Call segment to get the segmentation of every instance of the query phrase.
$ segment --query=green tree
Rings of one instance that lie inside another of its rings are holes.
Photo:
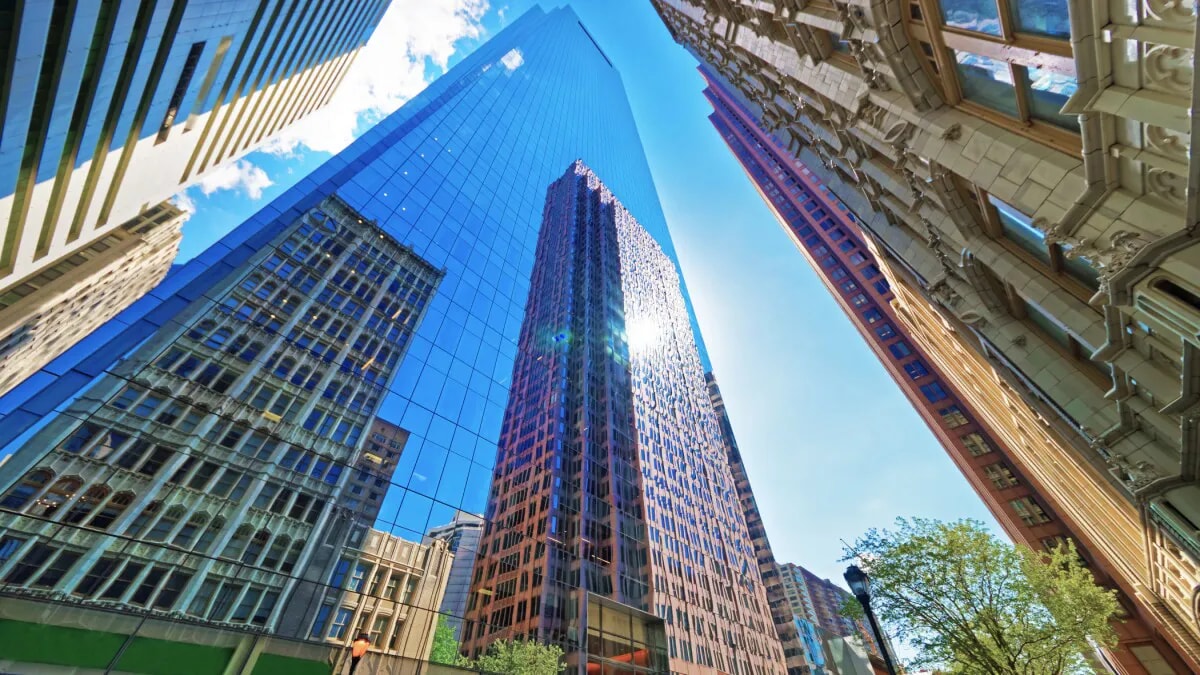
[[[532,641],[518,640],[499,640],[491,645],[486,653],[472,661],[464,661],[461,665],[481,672],[509,675],[555,675],[565,669],[562,659],[564,652],[560,647]]]
[[[453,629],[449,624],[446,615],[441,615],[438,621],[433,638],[433,644],[429,659],[431,662],[449,665],[459,665],[464,659],[459,652],[459,643],[455,638]]]
[[[1082,656],[1093,648],[1089,641],[1112,646],[1116,637],[1109,623],[1119,608],[1114,591],[1099,587],[1070,542],[1049,552],[1036,552],[1023,545],[1012,546],[991,535],[979,521],[965,520],[948,523],[925,519],[897,520],[895,530],[871,530],[846,549],[846,560],[854,559],[871,577],[873,609],[894,636],[915,648],[919,654],[910,665],[916,668],[938,668],[966,675],[1062,675],[1093,672]],[[848,615],[863,617],[858,603],[850,599],[843,608]]]

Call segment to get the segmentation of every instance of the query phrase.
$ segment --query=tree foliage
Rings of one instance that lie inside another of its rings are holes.
[[[434,632],[432,649],[429,658],[430,662],[448,665],[458,665],[463,659],[459,652],[459,643],[455,638],[453,629],[449,624],[446,615],[441,615],[439,619]]]
[[[1046,553],[1004,543],[989,533],[979,521],[965,520],[949,523],[923,519],[897,519],[896,530],[871,530],[847,548],[847,559],[854,559],[871,577],[872,607],[894,636],[914,647],[919,653],[911,665],[917,668],[935,667],[962,675],[1062,675],[1091,672],[1082,655],[1092,649],[1089,639],[1103,645],[1113,645],[1116,637],[1109,623],[1119,608],[1114,591],[1097,586],[1070,542]],[[863,616],[857,602],[848,602],[843,609],[851,616]]]
[[[473,660],[463,659],[458,665],[486,673],[494,673],[508,675],[556,675],[566,668],[562,660],[564,653],[562,649],[555,645],[548,645],[534,641],[518,640],[500,640],[493,643],[485,654]]]

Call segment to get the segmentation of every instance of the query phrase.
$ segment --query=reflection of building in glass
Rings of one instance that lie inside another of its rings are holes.
[[[408,433],[395,464],[379,471],[392,474],[375,519],[374,528],[413,542],[462,513],[484,513],[512,375],[547,186],[576,158],[588,157],[673,260],[669,236],[618,72],[569,9],[533,10],[516,19],[390,116],[234,229],[201,256],[177,267],[142,300],[0,398],[0,458],[24,447],[28,436],[40,434],[58,409],[84,405],[96,383],[115,373],[136,372],[137,347],[161,331],[195,323],[187,308],[199,298],[218,298],[223,291],[213,286],[232,271],[249,264],[303,214],[333,194],[364,219],[445,273],[400,363],[372,412]],[[306,599],[321,596],[354,518],[350,490],[340,489],[314,554],[290,573],[295,588],[310,582],[318,593],[297,593],[276,625],[276,634],[308,637],[317,607]],[[331,353],[327,336],[305,346],[312,358],[339,372],[358,337]],[[365,454],[346,454],[341,465],[341,484],[364,487],[363,515],[377,476],[357,480]],[[310,407],[354,405],[324,398],[323,388],[305,400]],[[296,11],[326,12],[326,3],[299,3]],[[361,318],[347,320],[353,331],[371,320],[365,310]],[[328,647],[309,641],[302,646],[326,655]],[[137,547],[134,555],[157,554],[157,546]],[[364,426],[362,449],[376,456]],[[184,641],[193,633],[175,630],[171,639]],[[3,474],[25,454],[18,453],[0,470]],[[309,414],[302,409],[295,418],[302,426]],[[292,470],[293,481],[309,481]]]
[[[709,396],[716,414],[723,444],[738,497],[755,553],[759,571],[765,590],[772,619],[783,649],[783,659],[790,675],[802,675],[808,665],[799,633],[793,619],[794,610],[790,607],[782,581],[779,567],[774,557],[749,479],[715,375],[710,371],[705,375]]]
[[[863,643],[871,654],[880,654],[878,645],[868,626],[843,615],[839,609],[847,599],[854,600],[849,592],[830,581],[824,580],[801,567],[792,563],[784,563],[779,566],[782,586],[794,619],[806,621],[815,627],[815,634],[821,637],[823,643],[830,637],[856,637]]]
[[[1073,540],[1101,583],[1116,586],[1131,599],[1138,596],[1121,581],[1124,573],[1083,528],[1062,516],[1062,498],[1032,479],[1019,449],[1037,446],[1061,456],[1065,449],[1038,430],[1044,426],[1029,408],[1008,408],[1010,417],[984,420],[967,396],[985,381],[986,367],[957,350],[947,359],[943,349],[929,349],[918,341],[921,332],[942,324],[926,312],[913,323],[898,313],[899,301],[910,294],[903,288],[890,285],[881,272],[881,263],[857,230],[858,216],[806,167],[793,165],[777,142],[757,126],[745,106],[717,77],[706,71],[710,85],[706,93],[714,107],[712,121],[788,231],[878,357],[1013,540],[1038,548],[1055,545],[1068,536]],[[1124,646],[1168,652],[1173,648],[1156,636],[1150,614],[1135,614],[1114,625]],[[952,382],[950,375],[970,372],[969,384]],[[1133,650],[1117,650],[1121,658],[1132,658]],[[906,302],[907,312],[918,314],[919,307]]]
[[[942,369],[942,390],[956,392],[1008,451],[1004,468],[1048,502],[985,498],[1001,522],[1017,520],[1031,528],[1032,544],[1040,546],[1038,526],[1058,521],[1089,553],[1136,620],[1119,626],[1123,647],[1109,656],[1131,672],[1154,671],[1164,659],[1176,672],[1200,672],[1200,619],[1193,590],[1200,584],[1200,415],[1196,415],[1200,302],[1200,263],[1195,227],[1200,200],[1190,154],[1196,7],[1190,3],[1144,2],[1133,11],[1109,12],[1105,3],[996,0],[887,0],[847,5],[832,24],[828,13],[778,3],[773,10],[753,1],[652,0],[673,35],[744,99],[749,117],[770,136],[784,166],[806,169],[860,217],[853,225],[893,288],[894,325]],[[981,485],[974,459],[955,459]],[[998,484],[1015,482],[997,469]]]
[[[359,49],[366,43],[388,3],[383,0],[358,0],[300,9],[272,0],[232,3],[215,0],[181,0],[171,3],[39,2],[5,15],[7,61],[0,93],[0,232],[0,296],[17,289],[43,317],[43,329],[63,334],[52,350],[48,344],[21,357],[36,370],[95,327],[138,298],[165,273],[169,261],[160,261],[135,276],[113,264],[114,258],[127,258],[135,270],[146,265],[146,246],[132,245],[146,218],[172,209],[166,201],[181,188],[214,169],[249,170],[229,164],[329,101]],[[103,312],[81,312],[83,320],[44,311],[69,283],[75,288],[90,287],[93,303],[104,294]],[[0,342],[8,338],[9,306],[0,300]],[[169,235],[149,248],[167,251],[176,245]]]
[[[0,396],[8,391],[88,334],[106,322],[161,281],[176,257],[185,213],[168,202],[161,202],[102,237],[0,294]]]
[[[558,643],[580,660],[580,636],[592,628],[583,595],[591,593],[665,620],[670,670],[681,672],[782,672],[781,652],[700,361],[674,265],[650,235],[581,161],[548,188],[530,289],[488,509],[463,635],[464,647],[473,654],[497,638],[523,635]],[[636,672],[661,672],[668,666],[653,644],[634,642],[630,653],[586,652],[589,663],[636,668]]]
[[[348,548],[334,566],[323,598],[311,618],[309,637],[347,646],[361,633],[368,634],[373,652],[419,660],[427,660],[439,614],[437,609],[442,600],[454,556],[441,540],[419,545],[371,528],[360,548]],[[360,665],[370,672],[370,662]]]
[[[441,613],[445,616],[457,639],[461,636],[462,618],[465,613],[470,590],[471,578],[478,549],[480,536],[483,529],[483,517],[461,512],[456,514],[452,521],[429,530],[424,541],[443,540],[454,557],[450,570],[445,593],[440,608]]]
[[[210,295],[200,297],[93,386],[64,413],[54,416],[0,468],[1,549],[0,577],[8,590],[40,594],[63,593],[78,601],[108,603],[213,622],[272,628],[296,581],[341,513],[337,505],[346,482],[345,468],[357,456],[363,435],[442,274],[334,197],[305,212],[248,261],[213,280]]]

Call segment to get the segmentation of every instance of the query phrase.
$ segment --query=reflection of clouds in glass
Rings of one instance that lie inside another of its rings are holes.
[[[519,49],[514,48],[505,54],[500,60],[501,64],[510,72],[514,71],[524,63],[523,55]]]
[[[1001,31],[997,3],[993,0],[942,0],[943,14],[947,25],[963,29],[997,36],[1001,35]]]
[[[987,72],[991,79],[1011,85],[1013,84],[1011,71],[1007,63],[969,52],[959,51],[956,54],[957,61],[964,65],[973,67]]]
[[[1036,91],[1042,91],[1059,95],[1065,98],[1074,94],[1077,89],[1077,83],[1074,78],[1047,70],[1035,68],[1028,68],[1028,74],[1031,88]]]

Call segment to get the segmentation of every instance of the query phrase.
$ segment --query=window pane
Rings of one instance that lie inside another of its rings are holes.
[[[1049,251],[1044,240],[1045,236],[1043,232],[1033,227],[1030,219],[1015,208],[989,195],[989,201],[997,210],[1004,235],[1008,239],[1030,253],[1043,263],[1049,265]]]
[[[1014,24],[1018,32],[1035,34],[1067,39],[1070,34],[1068,15],[1068,3],[1062,0],[1009,0]]]
[[[955,53],[962,91],[965,99],[1011,116],[1018,117],[1018,112],[1011,70],[1007,63],[972,53],[959,51]]]
[[[940,0],[946,25],[968,30],[1000,36],[1001,32],[998,9],[995,0]],[[1038,0],[1046,2],[1052,2],[1055,0]],[[1065,15],[1066,10],[1064,5],[1063,11]]]
[[[1071,257],[1064,254],[1070,248],[1066,246],[1062,246],[1064,251],[1063,262],[1064,269],[1069,275],[1082,283],[1093,291],[1097,291],[1099,287],[1099,274],[1097,270],[1087,258],[1079,257]]]
[[[1027,316],[1040,330],[1045,335],[1065,348],[1070,348],[1070,337],[1066,330],[1061,327],[1036,305],[1027,301],[1026,306]]]
[[[1063,114],[1059,112],[1066,103],[1069,97],[1077,91],[1077,84],[1075,78],[1046,70],[1029,67],[1027,71],[1030,89],[1029,94],[1030,115],[1035,119],[1046,122],[1075,133],[1080,131],[1078,117],[1074,115]]]

